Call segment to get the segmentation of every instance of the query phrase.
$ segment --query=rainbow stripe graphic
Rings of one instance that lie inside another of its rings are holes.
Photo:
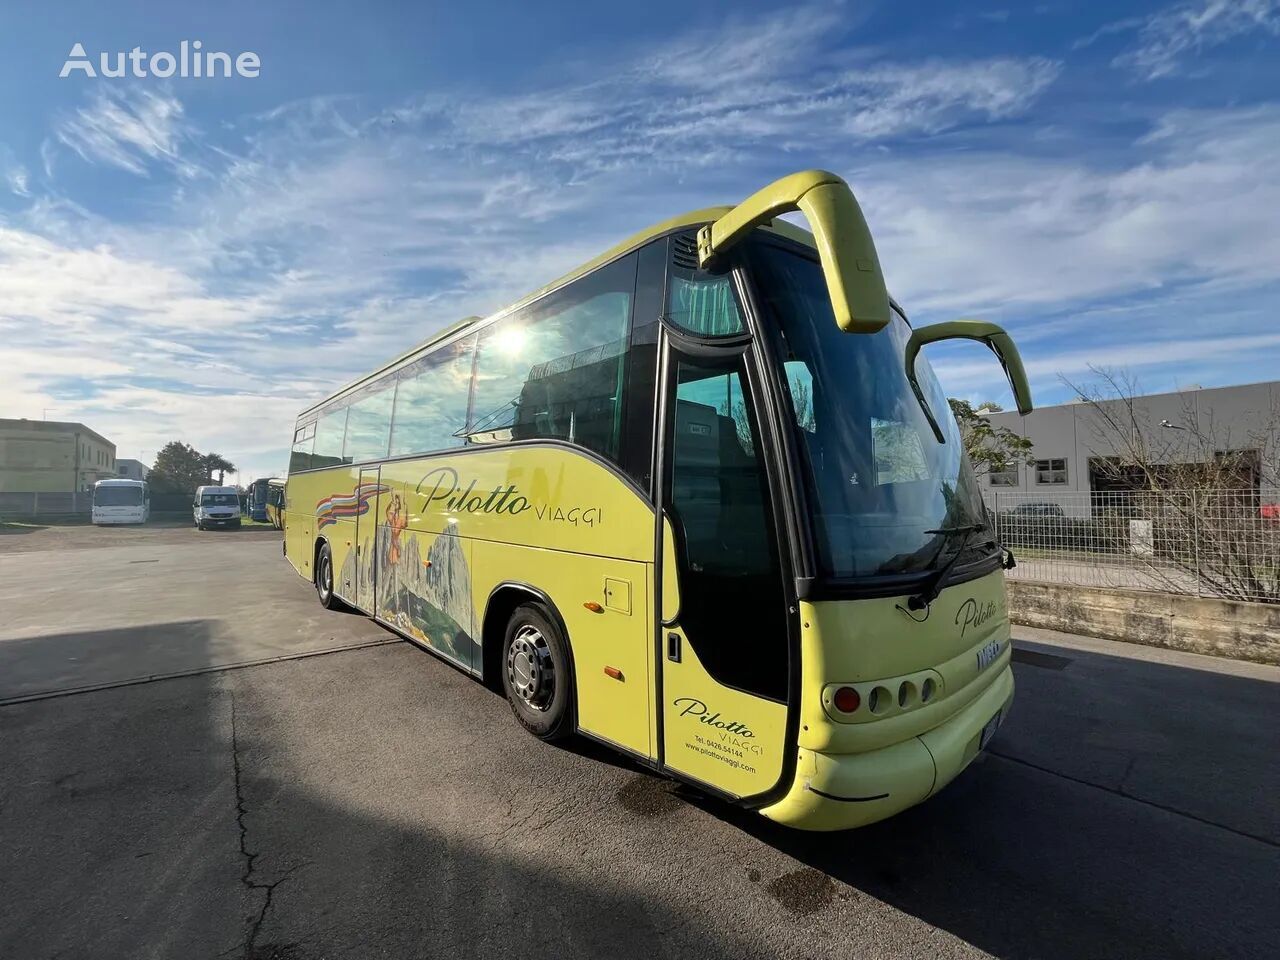
[[[390,487],[381,483],[371,481],[358,484],[350,494],[333,494],[318,501],[316,505],[318,528],[322,528],[335,522],[339,519],[352,519],[366,513],[369,508],[369,501],[379,494],[389,492]]]

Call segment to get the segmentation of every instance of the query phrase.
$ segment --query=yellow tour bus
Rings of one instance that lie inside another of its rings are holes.
[[[283,529],[283,506],[286,483],[286,478],[271,477],[267,481],[265,497],[265,518],[275,529]]]
[[[986,343],[1004,367],[1020,411],[1032,408],[1022,363],[1009,337],[994,324],[965,319],[914,329],[888,294],[868,226],[848,185],[830,172],[808,171],[777,180],[737,206],[698,210],[656,225],[488,319],[468,318],[299,415],[286,488],[285,555],[327,606],[352,606],[506,694],[517,722],[545,741],[577,733],[621,750],[649,767],[784,824],[815,830],[846,829],[884,818],[936,794],[982,750],[1009,708],[1013,691],[1003,569],[1013,558],[997,543],[945,395],[919,348],[935,340],[965,338]],[[795,210],[805,216],[811,233],[777,218]]]

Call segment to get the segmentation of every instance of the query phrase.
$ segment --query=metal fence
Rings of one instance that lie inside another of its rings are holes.
[[[92,504],[92,491],[76,492],[0,492],[0,520],[43,520],[89,518]],[[153,493],[151,495],[151,514],[180,513],[189,513],[191,509],[192,495],[185,493]]]
[[[1247,490],[1203,490],[1046,493],[985,490],[984,495],[999,538],[1014,554],[1018,565],[1008,573],[1011,577],[1088,586],[1115,587],[1264,602],[1280,603],[1280,496],[1269,498]]]

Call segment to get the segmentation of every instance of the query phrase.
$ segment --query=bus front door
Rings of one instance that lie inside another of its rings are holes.
[[[663,767],[735,798],[753,797],[775,788],[785,768],[789,656],[788,612],[757,413],[748,385],[748,348],[682,352],[667,338],[663,368],[661,452],[661,588],[657,602],[660,717]]]

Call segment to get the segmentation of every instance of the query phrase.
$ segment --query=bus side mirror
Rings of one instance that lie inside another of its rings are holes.
[[[801,212],[808,221],[818,253],[837,325],[842,331],[852,333],[876,333],[890,321],[889,297],[875,245],[859,204],[844,179],[823,170],[809,170],[785,176],[763,188],[697,232],[699,267],[708,268],[718,256],[748,235],[751,230],[787,212]]]
[[[961,339],[974,340],[983,343],[993,352],[1000,363],[1010,384],[1019,414],[1025,415],[1033,410],[1032,398],[1024,367],[1019,352],[1012,339],[1003,328],[996,324],[980,320],[960,319],[914,329],[905,349],[905,371],[909,382],[939,442],[943,442],[943,436],[934,412],[930,409],[917,380],[916,361],[921,348],[927,344],[944,340]]]

